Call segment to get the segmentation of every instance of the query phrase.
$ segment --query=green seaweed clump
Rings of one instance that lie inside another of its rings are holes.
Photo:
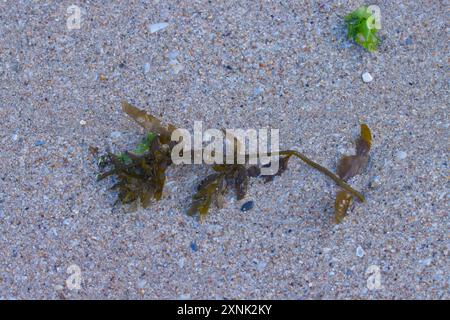
[[[345,16],[344,20],[345,20],[347,27],[347,34],[348,38],[354,40],[358,44],[365,48],[370,52],[376,51],[378,44],[379,46],[380,40],[376,35],[378,28],[379,21],[377,21],[375,16],[367,6],[362,6]]]
[[[118,200],[124,204],[132,204],[136,205],[138,200],[143,208],[147,208],[152,198],[158,200],[161,198],[166,177],[166,170],[172,163],[170,149],[173,144],[170,140],[171,132],[176,128],[171,125],[164,127],[157,119],[126,102],[122,102],[122,110],[129,115],[137,122],[150,131],[138,146],[134,152],[125,152],[118,155],[110,153],[102,157],[105,166],[108,165],[113,169],[98,175],[97,179],[101,180],[113,175],[117,177],[117,181],[112,188],[112,190],[118,190]]]

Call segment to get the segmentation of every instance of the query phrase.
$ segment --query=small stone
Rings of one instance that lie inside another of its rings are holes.
[[[114,131],[110,134],[111,138],[115,139],[119,139],[121,137],[122,133],[117,131]]]
[[[185,258],[180,258],[178,262],[178,265],[181,270],[184,266],[185,264]]]
[[[198,247],[196,243],[197,242],[192,241],[190,244],[190,249],[191,247],[192,251],[196,252],[198,251]]]
[[[413,41],[411,37],[407,37],[409,38],[406,38],[405,43],[407,45],[412,45],[413,43]]]
[[[149,64],[148,62],[144,64],[144,73],[147,74],[150,72],[150,62]]]
[[[369,187],[373,189],[375,189],[381,186],[381,181],[379,176],[374,176],[371,180],[369,184]]]
[[[428,259],[420,260],[419,263],[423,266],[429,266],[432,262],[432,258],[426,258]]]
[[[142,289],[146,286],[147,282],[145,279],[141,279],[143,280],[138,281],[137,286],[139,289]]]
[[[64,289],[65,288],[61,285],[55,285],[54,288],[55,291],[60,291]]]
[[[107,79],[105,75],[104,74],[100,74],[99,76],[99,80],[102,81],[106,81]]]
[[[170,24],[166,23],[155,23],[157,24],[152,24],[148,26],[150,33],[154,33],[160,30],[162,30],[166,28]]]
[[[396,154],[396,159],[399,160],[403,160],[407,158],[407,153],[404,151],[398,151]]]
[[[35,146],[41,146],[45,144],[45,141],[41,140],[38,140],[35,142]]]
[[[362,74],[362,78],[363,82],[368,83],[372,81],[373,79],[372,75],[368,72],[366,72]]]
[[[242,205],[240,210],[243,212],[245,212],[251,210],[254,206],[254,201],[248,201],[246,202]]]
[[[80,120],[80,125],[84,126],[85,124],[86,126],[86,121],[84,120]]]
[[[357,257],[358,257],[362,258],[365,254],[365,252],[361,246],[358,246],[356,250],[356,253]]]

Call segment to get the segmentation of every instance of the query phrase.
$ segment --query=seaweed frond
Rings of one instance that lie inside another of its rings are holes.
[[[356,142],[356,154],[351,156],[345,156],[341,158],[337,168],[337,173],[340,178],[345,181],[363,172],[367,165],[369,157],[369,153],[372,143],[372,135],[369,127],[365,124],[361,124],[360,129],[360,136]],[[336,197],[334,209],[336,223],[340,223],[347,214],[347,210],[353,201],[353,195],[346,189],[344,188],[338,192]]]
[[[367,6],[362,6],[345,16],[344,20],[345,20],[347,28],[347,34],[348,38],[354,40],[358,44],[365,48],[370,52],[376,51],[377,47],[381,40],[376,36],[377,30],[375,22],[375,17]]]
[[[346,213],[354,198],[364,202],[364,196],[347,184],[347,180],[363,171],[367,164],[372,141],[372,135],[367,125],[361,124],[360,137],[356,140],[356,154],[351,156],[344,156],[339,162],[336,174],[310,159],[300,152],[293,150],[274,152],[268,155],[278,158],[279,164],[277,172],[271,175],[261,175],[262,168],[271,164],[262,165],[248,165],[251,155],[245,154],[246,163],[242,164],[216,164],[212,165],[213,172],[201,181],[197,188],[187,213],[191,216],[199,216],[203,221],[214,203],[219,209],[223,206],[225,193],[233,189],[238,201],[246,197],[250,178],[263,177],[267,183],[286,172],[290,158],[298,158],[314,169],[332,179],[341,189],[337,194],[335,202],[335,221],[339,222],[345,217]],[[176,128],[171,124],[163,125],[159,119],[127,103],[123,101],[121,109],[147,130],[147,134],[132,152],[127,151],[117,155],[109,153],[99,158],[99,167],[104,168],[109,166],[108,170],[98,175],[98,181],[114,175],[116,181],[112,189],[118,190],[118,200],[123,204],[140,204],[144,208],[148,207],[152,199],[159,200],[162,196],[164,186],[166,179],[166,169],[173,164],[170,153],[177,142],[171,141],[171,134]],[[236,140],[234,154],[236,161],[238,152],[242,146],[236,137],[232,136],[228,139]],[[190,150],[192,155],[195,150]]]
[[[111,189],[118,190],[118,200],[124,204],[133,204],[140,202],[141,206],[145,208],[150,204],[151,199],[159,200],[161,198],[166,178],[166,169],[172,164],[171,155],[170,133],[176,128],[171,125],[164,127],[158,119],[150,115],[126,102],[122,103],[123,111],[129,115],[138,123],[148,130],[151,130],[138,145],[133,152],[124,152],[118,155],[110,153],[102,157],[103,161],[103,166],[110,166],[110,170],[98,175],[98,181],[110,176],[115,176],[117,181]]]

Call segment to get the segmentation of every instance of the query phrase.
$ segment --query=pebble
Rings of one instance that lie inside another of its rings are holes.
[[[154,23],[156,24],[152,24],[148,26],[150,33],[154,33],[161,30],[165,29],[170,24],[166,23]]]
[[[403,160],[407,158],[407,153],[404,151],[398,151],[396,154],[396,159],[399,160]]]
[[[84,120],[80,120],[80,125],[84,126],[85,124],[86,126],[86,121]]]
[[[245,212],[251,210],[254,206],[254,201],[248,201],[246,202],[242,205],[240,210],[243,212]]]
[[[192,241],[190,244],[190,249],[191,247],[192,251],[196,252],[198,251],[198,247],[196,243],[197,242]]]
[[[369,184],[369,187],[373,189],[375,189],[381,186],[381,180],[379,176],[374,176],[371,180]]]
[[[114,131],[110,134],[111,138],[115,139],[119,139],[121,136],[122,135],[121,132],[115,131]]]
[[[411,37],[407,37],[409,38],[406,38],[405,43],[407,45],[412,45],[413,43],[413,41]]]
[[[148,62],[144,64],[144,73],[146,74],[150,72],[150,62],[149,64]]]
[[[41,140],[38,140],[35,142],[35,146],[41,146],[45,144],[45,141]]]
[[[428,259],[420,260],[419,263],[424,266],[429,266],[431,264],[432,260],[432,258],[426,258]]]
[[[373,79],[372,75],[368,72],[366,72],[362,74],[362,78],[363,82],[368,83],[372,81]]]
[[[361,258],[365,255],[365,252],[361,246],[358,246],[356,250],[356,255]]]
[[[185,258],[180,258],[178,262],[178,265],[181,270],[184,266],[185,264]]]
[[[143,280],[138,281],[137,286],[139,289],[142,289],[146,286],[147,282],[145,279],[141,279]]]
[[[65,288],[61,285],[55,285],[54,288],[54,290],[59,291],[63,290]]]

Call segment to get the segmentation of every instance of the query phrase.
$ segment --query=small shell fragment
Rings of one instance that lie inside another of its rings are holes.
[[[160,30],[162,30],[166,28],[170,24],[166,23],[157,23],[149,25],[149,29],[150,33],[154,33]]]
[[[372,81],[373,79],[372,75],[368,72],[366,72],[362,74],[362,78],[363,82],[368,83]]]

